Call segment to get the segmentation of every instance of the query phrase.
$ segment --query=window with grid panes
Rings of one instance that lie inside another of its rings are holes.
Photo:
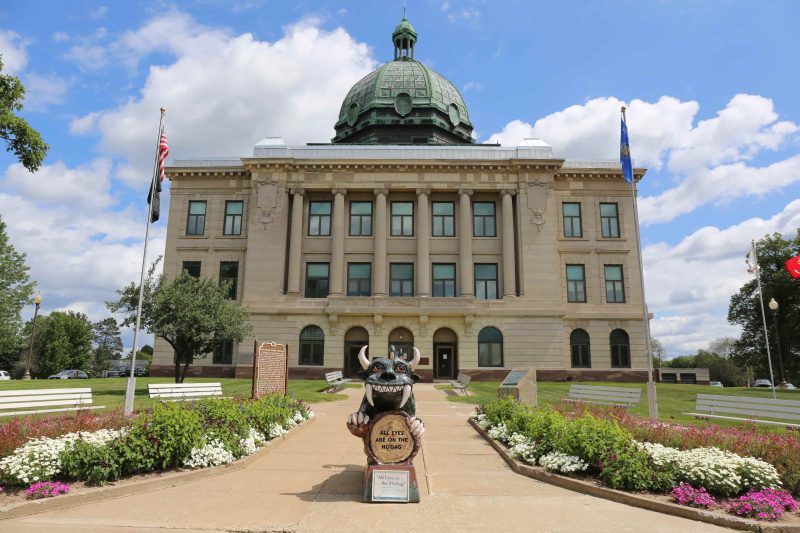
[[[455,234],[454,202],[432,202],[432,235],[435,237],[453,237]]]
[[[605,275],[606,299],[608,303],[624,303],[625,300],[622,265],[605,265],[604,267]]]
[[[414,292],[413,288],[414,268],[413,263],[392,263],[390,266],[390,296],[413,296]]]
[[[601,233],[602,237],[607,238],[616,238],[620,237],[618,206],[618,203],[600,203]]]
[[[206,201],[190,201],[189,204],[186,235],[200,236],[204,234],[204,230],[206,211]]]
[[[199,279],[201,271],[201,261],[184,261],[182,270],[186,272],[190,275],[194,277]]]
[[[611,359],[611,367],[617,367],[628,368],[631,366],[630,359],[630,350],[628,334],[624,330],[616,329],[611,332],[610,337]]]
[[[575,368],[591,368],[590,345],[590,338],[588,333],[582,329],[576,329],[571,332],[570,339],[572,367]]]
[[[212,360],[212,364],[232,364],[233,345],[233,341],[229,340],[218,341],[213,353]]]
[[[243,214],[243,201],[226,201],[223,235],[241,235],[241,230]]]
[[[367,263],[348,263],[348,283],[347,296],[371,296],[371,264]]]
[[[581,207],[580,203],[566,202],[562,204],[564,237],[582,237],[581,211]]]
[[[322,366],[324,363],[324,333],[321,328],[315,325],[311,325],[304,328],[300,334],[300,365]]]
[[[313,201],[309,203],[309,215],[308,232],[309,236],[329,236],[331,225],[331,202],[324,201],[320,202]]]
[[[503,367],[503,337],[501,332],[497,329],[493,327],[485,327],[480,332],[478,338],[478,365],[482,367]]]
[[[585,277],[585,270],[584,265],[567,265],[566,268],[568,302],[575,303],[586,303]]]
[[[433,283],[432,291],[434,297],[455,297],[455,264],[432,264]]]
[[[498,295],[497,284],[498,286],[497,273],[497,264],[476,264],[474,268],[475,294],[476,298],[481,299],[497,299]]]
[[[414,227],[413,218],[414,206],[413,202],[392,202],[391,207],[391,236],[414,236]]]
[[[372,203],[367,201],[361,202],[354,201],[350,203],[350,236],[372,236]]]
[[[329,290],[329,263],[306,263],[306,279],[304,296],[307,298],[324,298],[328,296]]]
[[[496,237],[495,202],[473,202],[473,228],[475,237]]]
[[[239,262],[220,262],[220,266],[219,281],[220,285],[227,285],[227,298],[235,300],[237,297],[237,290]]]

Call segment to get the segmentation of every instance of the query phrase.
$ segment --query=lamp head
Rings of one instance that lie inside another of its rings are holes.
[[[42,297],[40,293],[37,293],[34,298],[33,300],[34,302],[37,306],[41,304],[42,300]]]
[[[769,308],[773,311],[777,311],[779,307],[779,305],[777,301],[773,298],[772,297],[768,304]]]

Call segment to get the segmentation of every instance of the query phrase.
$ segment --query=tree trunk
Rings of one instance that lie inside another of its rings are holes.
[[[190,365],[190,363],[186,362],[188,363],[185,363],[180,376],[180,380],[179,383],[183,383],[186,375],[186,373]]]
[[[180,364],[178,361],[176,356],[175,361],[175,375],[174,373],[175,379],[175,383],[181,383],[182,381],[180,378]]]

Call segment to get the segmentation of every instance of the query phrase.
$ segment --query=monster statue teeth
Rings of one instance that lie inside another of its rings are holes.
[[[411,395],[412,389],[411,385],[407,385],[403,386],[403,394],[402,399],[400,403],[400,409],[404,408],[403,407],[406,403]]]
[[[374,404],[372,396],[373,390],[373,386],[369,384],[365,384],[365,396],[370,405],[374,407]]]

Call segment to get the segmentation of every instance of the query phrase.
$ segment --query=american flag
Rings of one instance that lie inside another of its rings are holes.
[[[165,178],[165,162],[169,152],[169,148],[164,128],[162,128],[159,138],[158,153],[158,169],[157,180],[155,175],[154,180],[148,192],[148,204],[153,198],[150,223],[156,222],[160,216],[160,194],[162,190],[162,183]]]
[[[753,258],[754,254],[752,248],[746,256],[747,271],[752,274],[756,274],[758,271],[758,267]]]

